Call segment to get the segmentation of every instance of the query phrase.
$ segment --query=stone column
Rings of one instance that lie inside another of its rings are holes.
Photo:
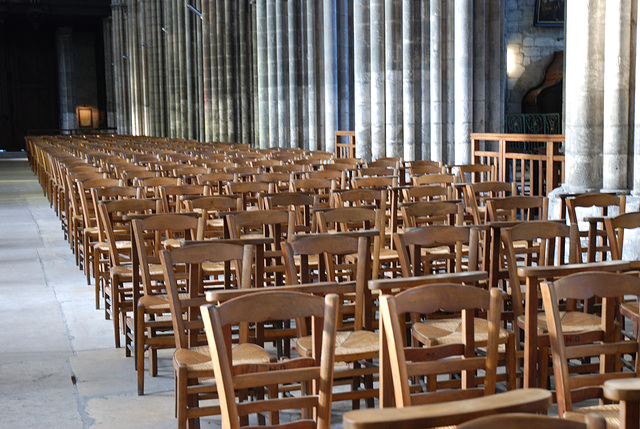
[[[251,45],[250,42],[251,33],[249,6],[245,0],[239,2],[238,14],[239,20],[238,32],[239,40],[239,58],[240,100],[241,133],[239,140],[243,143],[251,143],[251,134],[252,130],[251,123],[251,107],[250,98],[252,93],[250,83],[251,71],[249,62],[250,58],[249,54]]]
[[[289,125],[290,129],[289,136],[289,147],[295,148],[300,147],[301,127],[301,80],[300,35],[300,3],[290,1],[287,3],[288,45],[288,55],[289,59],[288,64],[289,88]]]
[[[488,48],[486,56],[486,61],[488,65],[486,76],[486,110],[485,131],[493,133],[502,132],[504,128],[505,78],[506,62],[504,34],[504,2],[501,0],[487,0],[487,8],[486,15],[488,19],[486,27],[486,44]]]
[[[402,0],[385,0],[385,62],[386,80],[385,84],[386,114],[386,157],[403,157],[402,143],[403,141],[402,118],[402,39]]]
[[[368,161],[371,160],[371,95],[372,91],[371,84],[371,50],[370,27],[370,0],[356,0],[354,4],[354,22],[355,42],[354,46],[355,102],[355,122],[356,156]]]
[[[196,111],[197,115],[196,120],[197,125],[195,138],[199,141],[204,141],[205,134],[204,129],[204,89],[203,44],[204,37],[202,23],[202,15],[193,17],[195,24],[194,28],[195,34],[195,45],[194,50],[196,58],[195,66],[196,92],[195,97],[197,102]],[[203,1],[201,0],[196,0],[195,3],[197,9],[201,14]]]
[[[223,141],[220,128],[221,119],[219,107],[220,103],[219,78],[218,55],[218,46],[220,42],[217,33],[217,22],[218,18],[216,6],[214,0],[207,0],[209,3],[209,12],[210,30],[208,34],[210,39],[211,61],[210,71],[211,75],[211,137],[213,141]]]
[[[418,29],[419,23],[417,19],[420,13],[419,4],[411,0],[402,0],[402,94],[403,92],[402,104],[403,157],[405,161],[412,161],[416,159],[417,149],[416,143],[417,137],[417,98],[418,94],[417,79],[420,73],[420,65]]]
[[[211,67],[211,31],[210,0],[204,0],[202,4],[202,11],[203,45],[203,81],[204,111],[204,133],[205,131],[204,137],[205,141],[212,141],[212,93],[211,88],[212,84]]]
[[[257,56],[258,92],[258,101],[259,147],[264,149],[269,147],[270,138],[269,133],[269,125],[270,121],[269,114],[268,59],[267,36],[267,7],[266,0],[257,0],[256,9],[257,33]]]
[[[184,94],[186,114],[185,131],[185,137],[193,140],[196,129],[195,118],[197,113],[194,95],[195,58],[193,48],[193,41],[194,31],[193,33],[194,22],[192,18],[193,11],[181,5],[180,8],[185,10],[181,22],[184,26],[184,61],[183,63],[185,68],[184,73],[185,79]]]
[[[604,86],[603,156],[603,189],[609,191],[628,189],[627,177],[629,114],[629,79],[630,55],[630,30],[631,0],[607,0],[606,5],[605,21]]]
[[[103,35],[105,56],[104,60],[105,72],[106,100],[106,123],[109,128],[115,127],[115,96],[114,65],[112,31],[112,17],[105,17],[103,20]]]
[[[332,153],[335,151],[335,136],[337,108],[338,99],[337,96],[336,67],[336,58],[334,34],[334,29],[336,25],[334,5],[333,1],[329,0],[324,0],[323,5],[324,33],[324,80],[325,98],[324,102],[325,122],[325,150]]]
[[[256,11],[257,7],[256,2],[249,2],[250,17],[251,39],[250,57],[251,77],[250,81],[252,98],[251,103],[252,137],[252,145],[259,148],[261,139],[260,134],[260,121],[258,109],[259,105],[258,65],[258,58],[257,54],[258,46],[258,32]]]
[[[566,113],[565,138],[565,190],[571,192],[599,191],[602,186],[602,148],[603,128],[604,38],[605,0],[584,0],[567,2],[566,45],[566,76],[571,77],[566,80],[565,98],[568,102]]]
[[[472,124],[470,132],[485,132],[486,98],[486,83],[487,81],[486,68],[493,65],[487,65],[487,51],[491,48],[486,42],[485,35],[485,31],[487,27],[486,16],[485,0],[473,0],[472,24],[473,28],[472,50],[473,54],[472,79]]]
[[[188,136],[188,106],[187,89],[188,71],[186,65],[186,44],[185,7],[183,1],[177,0],[174,4],[175,19],[177,34],[177,53],[178,61],[177,65],[178,69],[178,83],[177,85],[179,97],[179,110],[177,127],[178,131],[178,137],[184,138]]]
[[[315,16],[315,0],[306,0],[306,6],[307,18],[306,22],[307,46],[307,54],[306,58],[307,66],[307,82],[308,104],[308,123],[307,127],[309,131],[308,146],[309,150],[317,150],[319,146],[318,139],[317,105],[316,88],[317,83],[316,66],[316,34],[315,27],[316,23]]]
[[[277,92],[278,132],[278,147],[290,147],[289,98],[288,83],[288,59],[287,30],[287,10],[283,0],[276,0],[275,10],[276,14],[275,24],[277,60],[276,64],[277,72]]]
[[[431,159],[437,161],[444,161],[443,154],[443,110],[444,112],[442,89],[443,85],[442,76],[442,66],[443,62],[442,47],[442,13],[440,0],[431,0],[430,3],[430,105],[431,115]]]
[[[175,74],[176,69],[174,65],[176,60],[175,57],[175,49],[174,40],[176,36],[176,31],[173,20],[173,0],[165,0],[164,13],[164,33],[166,74],[167,112],[167,132],[169,137],[175,137],[177,133],[176,127],[177,117],[176,79]]]
[[[455,164],[469,164],[471,160],[470,137],[472,123],[473,99],[473,0],[460,0],[455,2],[455,39],[454,43],[455,67],[454,83],[455,89]]]
[[[430,2],[422,1],[420,3],[419,18],[418,22],[420,35],[420,44],[419,48],[420,60],[419,90],[420,92],[419,115],[420,123],[417,135],[420,140],[420,153],[421,159],[431,160],[431,118],[430,93],[431,89],[430,72]]]
[[[377,159],[386,156],[385,127],[385,55],[384,0],[371,0],[370,4],[371,62],[371,143],[372,158]]]
[[[228,107],[227,100],[228,86],[227,82],[226,63],[225,49],[226,45],[226,25],[224,1],[220,0],[215,0],[216,12],[216,44],[217,48],[218,88],[218,106],[220,130],[220,141],[229,142],[228,117],[227,109]]]
[[[632,194],[636,196],[640,195],[640,89],[640,31],[636,30],[635,75],[635,83],[634,112],[633,159],[633,189]],[[636,24],[640,19],[640,8],[638,6],[636,16]]]
[[[228,137],[228,141],[237,142],[237,137],[236,130],[238,126],[236,112],[236,101],[238,93],[237,88],[238,79],[237,70],[235,63],[236,59],[235,50],[235,37],[236,33],[234,25],[234,21],[237,14],[235,11],[236,1],[228,0],[224,0],[224,31],[225,73],[225,78],[227,90],[226,93],[226,118]]]
[[[66,28],[59,28],[56,33],[56,39],[58,62],[58,77],[60,110],[60,127],[63,129],[73,129],[77,128],[76,111],[76,102],[74,92],[74,69],[73,48],[72,44],[73,38],[73,29],[64,27]]]
[[[267,55],[269,99],[268,105],[269,107],[269,143],[268,147],[274,148],[279,146],[278,111],[277,60],[277,51],[276,30],[275,26],[276,20],[276,0],[267,0],[267,8],[266,12],[267,20]]]

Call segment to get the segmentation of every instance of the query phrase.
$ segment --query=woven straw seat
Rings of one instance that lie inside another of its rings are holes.
[[[363,355],[362,358],[366,358],[366,355],[373,355],[377,357],[379,350],[379,337],[377,333],[362,331],[342,332],[337,332],[336,341],[335,360],[340,362],[341,358],[348,357],[350,362],[354,360],[354,355]],[[301,356],[309,356],[311,352],[311,336],[299,338],[297,344],[297,349]]]
[[[456,319],[443,319],[429,320],[413,324],[413,333],[417,336],[419,341],[427,346],[431,346],[439,344],[445,344],[460,343],[462,340],[462,319],[454,318]],[[488,336],[488,323],[486,319],[480,318],[474,318],[474,341],[476,346],[484,348],[487,344]],[[503,344],[507,342],[508,338],[508,332],[501,328],[499,331],[499,343]]]
[[[560,312],[561,323],[563,332],[579,332],[589,330],[600,329],[601,325],[601,320],[599,316],[592,314],[575,311],[570,312]],[[548,332],[546,314],[541,312],[537,314],[537,328],[539,332]],[[523,315],[518,316],[518,324],[523,328],[525,324],[525,316]]]
[[[196,371],[205,370],[213,370],[209,346],[200,346],[189,349],[177,349],[174,354],[174,359],[177,365],[187,365],[188,369]],[[258,345],[247,343],[241,344],[234,344],[232,348],[232,353],[233,365],[256,364],[262,364],[271,362],[273,360],[271,355],[265,350]]]
[[[582,422],[586,422],[586,418],[587,414],[597,414],[605,419],[607,429],[619,428],[620,424],[619,406],[616,404],[610,404],[608,405],[599,405],[579,408],[572,411],[568,411],[564,414],[564,418],[568,420],[573,420]]]

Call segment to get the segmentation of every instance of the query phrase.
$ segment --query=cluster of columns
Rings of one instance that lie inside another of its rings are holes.
[[[470,162],[469,132],[501,132],[504,112],[504,6],[501,0],[463,0],[454,2],[401,0],[195,0],[112,0],[112,16],[106,24],[111,37],[107,44],[107,80],[113,82],[111,97],[116,110],[115,123],[119,132],[196,139],[204,141],[238,141],[260,147],[297,147],[334,151],[334,130],[356,130],[357,156],[367,159],[398,155],[408,160],[423,158],[462,163]]]
[[[634,90],[640,83],[640,53],[636,50],[639,34],[636,29],[638,14],[637,0],[585,0],[580,2],[567,2],[566,21],[566,75],[572,77],[566,80],[565,110],[566,114],[565,126],[566,156],[564,189],[570,192],[599,191],[624,191],[632,188],[634,194],[640,194],[640,110],[635,107],[640,104],[640,93]]]

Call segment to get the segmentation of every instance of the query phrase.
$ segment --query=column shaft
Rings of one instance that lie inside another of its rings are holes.
[[[289,147],[300,147],[301,129],[301,75],[300,71],[301,67],[300,52],[300,4],[295,2],[290,1],[287,3],[288,45],[288,56],[289,60],[288,64],[289,90],[289,124],[290,128],[289,137]]]
[[[370,32],[371,36],[370,40],[371,54],[371,96],[371,157],[374,159],[385,157],[386,152],[385,133],[385,43],[384,12],[384,0],[371,0],[370,5]]]
[[[269,108],[269,147],[273,148],[278,147],[279,138],[278,119],[278,98],[277,61],[277,53],[276,30],[275,26],[276,18],[276,0],[267,0],[267,55],[269,100],[268,104]]]
[[[430,0],[430,7],[430,95],[431,125],[430,129],[431,137],[431,159],[437,161],[443,161],[443,110],[444,112],[442,88],[443,86],[442,77],[442,62],[443,58],[442,51],[442,12],[440,0]]]
[[[602,186],[603,91],[604,79],[604,34],[605,0],[585,0],[584,1],[567,3],[566,43],[566,75],[572,77],[566,80],[566,99],[571,101],[571,107],[566,109],[565,142],[566,147],[565,178],[565,189],[571,192],[579,192],[599,190]]]
[[[355,91],[354,95],[355,99],[355,112],[356,156],[368,161],[371,160],[371,134],[372,128],[371,119],[371,96],[372,92],[371,81],[371,67],[370,0],[356,0],[354,6],[354,25],[355,33],[354,56]]]
[[[257,0],[256,9],[257,33],[257,63],[258,85],[259,102],[258,109],[259,131],[259,148],[268,148],[270,140],[269,133],[270,129],[269,125],[270,121],[269,114],[269,96],[268,65],[267,4],[267,0]]]
[[[628,187],[627,179],[629,115],[629,79],[630,55],[630,26],[631,0],[607,0],[606,5],[605,21],[604,86],[603,156],[603,189],[608,190],[622,190]]]
[[[473,99],[473,0],[461,0],[455,2],[455,45],[454,49],[455,63],[455,158],[456,164],[469,164],[471,160],[470,141],[470,136],[472,124]]]
[[[401,41],[402,33],[401,15],[402,11],[402,0],[385,0],[385,63],[386,79],[385,83],[386,115],[386,157],[403,157],[402,141],[403,143],[402,117],[402,45]]]
[[[419,4],[411,0],[403,0],[402,5],[402,102],[403,159],[407,161],[412,161],[416,159],[417,151],[417,106],[418,96],[417,79],[420,73],[420,58],[418,49],[419,43],[418,35],[421,34],[417,30],[420,23],[416,20],[420,13]]]
[[[277,63],[276,61],[277,77],[277,97],[278,127],[278,147],[290,147],[289,101],[288,62],[287,25],[287,10],[283,0],[276,0],[276,4],[275,8],[276,14],[275,24]]]
[[[338,101],[337,94],[336,57],[337,55],[334,37],[334,30],[336,23],[334,5],[333,1],[329,0],[324,0],[323,4],[324,36],[324,80],[325,98],[324,102],[325,110],[325,150],[329,152],[334,152],[335,148],[335,134],[337,115],[337,105]]]

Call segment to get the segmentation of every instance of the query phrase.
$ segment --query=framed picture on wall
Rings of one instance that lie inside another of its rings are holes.
[[[551,26],[562,27],[564,24],[565,4],[565,0],[536,0],[534,15],[534,25],[539,26]]]
[[[92,119],[92,109],[89,107],[77,107],[78,124],[79,128],[91,128],[93,124]]]

